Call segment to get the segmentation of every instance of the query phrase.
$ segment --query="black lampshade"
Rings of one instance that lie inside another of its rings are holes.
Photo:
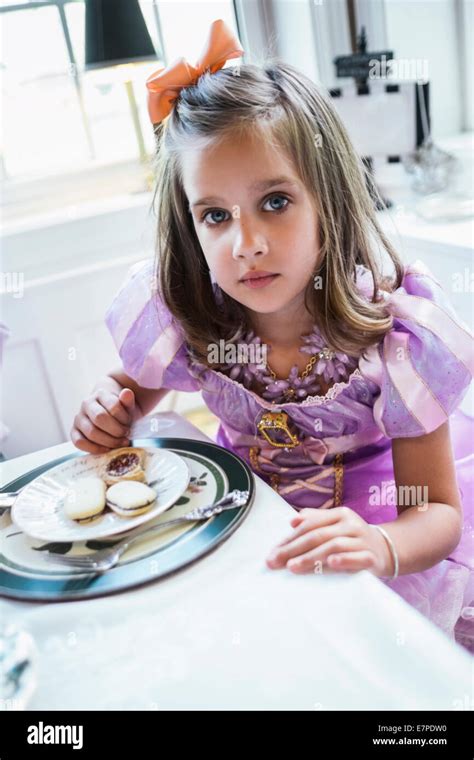
[[[151,39],[139,5],[138,0],[86,0],[85,33],[85,69],[87,70],[132,62],[151,60],[157,60],[158,56]]]

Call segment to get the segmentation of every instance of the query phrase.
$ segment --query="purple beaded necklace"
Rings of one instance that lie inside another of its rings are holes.
[[[267,363],[228,363],[222,367],[221,371],[228,372],[231,379],[239,381],[248,389],[255,381],[266,387],[261,393],[262,397],[275,403],[284,403],[290,401],[299,401],[310,395],[316,395],[321,391],[320,376],[327,382],[345,380],[357,365],[357,361],[346,354],[332,349],[327,346],[316,325],[310,334],[300,336],[305,345],[301,347],[299,351],[312,355],[305,370],[300,375],[297,364],[293,366],[286,381],[278,379]],[[243,335],[243,342],[256,347],[262,345],[259,337],[252,330]]]

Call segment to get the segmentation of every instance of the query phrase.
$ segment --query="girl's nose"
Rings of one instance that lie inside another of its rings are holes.
[[[263,235],[256,229],[247,224],[246,225],[240,224],[234,242],[232,255],[234,259],[249,258],[256,256],[264,256],[268,251],[268,245]]]

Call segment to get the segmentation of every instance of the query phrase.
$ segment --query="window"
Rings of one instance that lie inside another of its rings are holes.
[[[133,68],[134,89],[146,148],[152,154],[155,140],[147,116],[145,78],[155,69],[184,54],[194,63],[212,20],[222,18],[239,34],[248,60],[257,60],[265,51],[282,57],[327,87],[335,86],[334,56],[351,52],[352,22],[356,18],[357,32],[364,23],[368,31],[369,49],[393,48],[396,57],[428,57],[432,87],[431,107],[434,139],[472,126],[472,55],[470,19],[473,10],[469,0],[292,0],[139,0],[148,30],[161,59]],[[15,188],[15,200],[20,185],[116,164],[138,164],[139,153],[125,87],[112,69],[84,73],[85,0],[0,0],[3,49],[1,53],[3,129],[0,144],[0,171],[5,181],[7,204],[9,189]]]
[[[14,2],[0,1],[0,22],[2,26],[3,51],[1,55],[3,131],[0,153],[3,180],[27,180],[58,175],[103,164],[121,162],[138,158],[138,147],[125,86],[112,68],[84,73],[85,23],[85,0],[54,0]],[[237,31],[232,0],[217,0],[211,2],[140,0],[140,7],[156,50],[163,53],[162,59],[130,68],[146,148],[151,153],[154,148],[154,138],[147,114],[145,80],[151,72],[186,52],[186,56],[192,61],[198,56],[209,25],[216,18],[222,18]]]

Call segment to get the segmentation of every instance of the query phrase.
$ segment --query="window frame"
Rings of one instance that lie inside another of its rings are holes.
[[[306,48],[301,51],[307,63],[305,73],[329,89],[342,81],[336,78],[333,60],[335,55],[351,53],[351,43],[348,10],[348,0],[298,0],[310,18],[311,34],[306,36]],[[245,52],[244,60],[258,59],[263,50],[286,59],[293,41],[285,36],[285,29],[279,27],[275,20],[273,0],[232,0],[238,33]],[[82,98],[82,73],[77,65],[71,40],[65,8],[66,4],[79,3],[85,0],[30,0],[24,3],[12,3],[0,7],[0,20],[3,13],[55,6],[58,10],[77,95],[80,102]],[[386,0],[353,0],[358,24],[366,26],[368,40],[377,39],[377,47],[384,49],[387,45]],[[458,31],[460,38],[460,62],[461,90],[469,87],[470,80],[463,51],[462,15],[466,0],[453,0],[457,9]],[[9,184],[14,185],[14,202],[20,202],[21,193],[20,186],[25,185],[25,197],[31,196],[31,188],[37,180],[9,178],[4,174],[4,191],[8,194]],[[156,28],[155,32],[163,54],[164,66],[168,61],[164,37],[160,21],[159,0],[151,0]],[[469,129],[469,106],[467,99],[462,98],[462,129]],[[77,175],[78,169],[71,173],[67,171],[56,176],[48,178],[48,183],[63,185],[68,176]],[[81,108],[84,127],[92,156],[94,152],[87,113]],[[128,157],[122,162],[110,163],[111,170],[118,165],[131,163]],[[100,170],[106,174],[107,168],[105,164]],[[270,40],[273,46],[272,50],[267,49]],[[84,171],[91,171],[91,167],[84,167]],[[0,160],[0,171],[4,162]]]
[[[94,158],[95,153],[91,133],[89,117],[83,106],[82,73],[77,63],[68,24],[67,16],[65,12],[65,6],[80,3],[85,4],[85,0],[29,0],[23,3],[12,3],[0,6],[0,21],[3,13],[27,11],[34,9],[42,9],[48,7],[56,7],[58,12],[68,57],[70,70],[73,80],[86,138],[91,158]],[[9,184],[15,184],[18,191],[18,185],[33,186],[38,179],[9,177],[5,168],[5,157],[0,153],[0,169],[5,191],[8,191]],[[158,0],[151,0],[152,5],[157,37],[162,53],[162,59],[167,66],[167,58],[157,4]],[[53,182],[59,178],[59,184],[71,173],[67,171],[48,178],[48,182]],[[129,159],[124,159],[123,164],[128,163]],[[71,175],[81,170],[76,169]],[[114,162],[110,165],[114,165],[118,162]]]

